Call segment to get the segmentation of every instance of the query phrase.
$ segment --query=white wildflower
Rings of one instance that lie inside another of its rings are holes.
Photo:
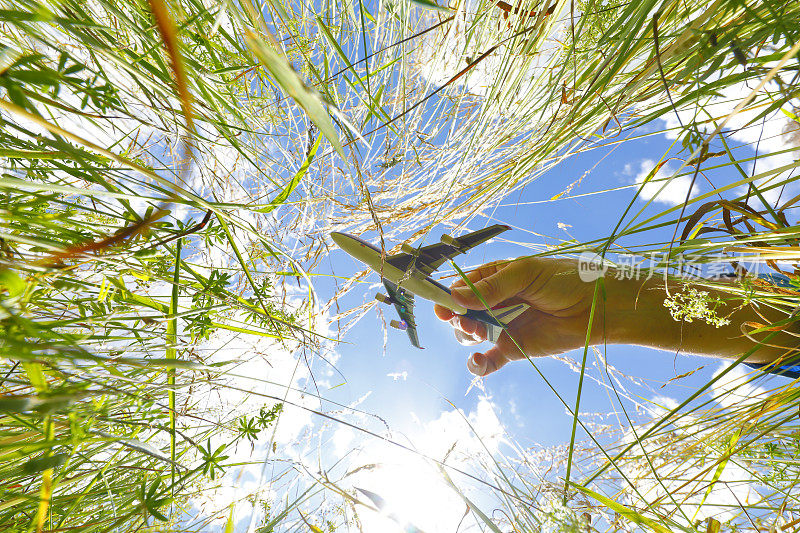
[[[724,302],[718,297],[712,298],[709,292],[696,289],[691,287],[687,287],[681,293],[675,293],[664,300],[664,306],[668,308],[673,318],[677,321],[691,322],[696,319],[718,327],[729,324],[730,320],[724,317],[717,316],[716,312],[718,307]]]

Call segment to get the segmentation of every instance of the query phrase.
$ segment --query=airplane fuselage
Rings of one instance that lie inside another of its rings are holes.
[[[381,253],[378,248],[354,236],[339,232],[335,232],[330,235],[334,241],[339,247],[350,255],[368,266],[382,277],[416,295],[445,307],[460,315],[467,313],[467,309],[455,303],[448,289],[431,278],[416,270],[404,271],[381,260]]]

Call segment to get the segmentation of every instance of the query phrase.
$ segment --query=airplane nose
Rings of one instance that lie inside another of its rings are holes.
[[[346,237],[343,233],[339,232],[331,232],[330,235],[335,244],[341,248],[342,248],[342,244]]]

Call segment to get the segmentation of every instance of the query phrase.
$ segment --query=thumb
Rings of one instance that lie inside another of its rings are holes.
[[[516,295],[524,289],[530,281],[519,268],[515,267],[515,263],[511,263],[505,268],[485,278],[473,282],[474,290],[468,286],[462,286],[452,289],[451,293],[455,302],[469,309],[484,309],[487,305],[491,308],[503,301]]]

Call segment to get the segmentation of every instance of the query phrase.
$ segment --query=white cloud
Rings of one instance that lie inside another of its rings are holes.
[[[453,83],[462,85],[471,93],[486,96],[499,90],[503,96],[497,98],[508,111],[522,104],[522,113],[528,105],[527,97],[541,85],[541,80],[550,75],[550,71],[560,55],[564,35],[568,26],[560,9],[543,19],[540,29],[549,33],[538,46],[537,53],[518,54],[511,44],[498,47],[474,65]],[[451,24],[420,38],[418,45],[417,67],[421,75],[433,86],[442,86],[505,38],[508,42],[516,30],[512,28],[519,20],[515,15],[508,19],[503,19],[499,7],[496,11],[497,20],[504,20],[509,23],[493,27],[491,31],[481,30],[480,25],[478,3],[473,0],[465,0],[453,9],[457,12]],[[499,76],[504,77],[505,86],[499,87],[496,82]],[[505,85],[515,85],[513,90],[506,90]],[[509,68],[510,60],[515,63]]]
[[[633,174],[633,167],[631,163],[626,163],[623,168],[622,173],[627,176],[632,176]]]
[[[744,170],[750,175],[768,172],[788,165],[793,166],[798,156],[797,149],[800,145],[796,121],[791,120],[783,111],[778,110],[765,117],[757,118],[764,110],[765,93],[783,93],[778,84],[772,81],[763,88],[757,100],[742,111],[733,116],[725,126],[726,137],[751,148],[750,154],[733,153],[739,159],[743,159],[758,150],[759,161],[743,164]],[[662,117],[670,131],[665,132],[668,138],[675,139],[681,131],[681,124],[695,124],[703,134],[709,135],[721,122],[753,88],[753,83],[743,82],[726,88],[718,95],[707,99],[698,106],[678,112],[671,111]],[[763,193],[764,198],[773,205],[781,195],[781,188],[777,188]],[[789,171],[757,181],[758,185],[763,186],[787,177]],[[796,195],[797,185],[789,185],[782,196],[784,201]],[[759,199],[752,197],[749,203],[758,209],[763,208]],[[746,193],[747,185],[736,190],[740,194]],[[786,110],[792,112],[791,103]],[[699,108],[702,112],[694,116]],[[737,143],[731,143],[734,148]],[[795,104],[794,111],[798,109]]]
[[[334,447],[334,454],[339,457],[343,457],[346,453],[352,449],[351,445],[356,437],[354,430],[346,426],[342,426],[336,430],[332,438],[332,443]]]
[[[741,507],[757,503],[761,497],[756,490],[757,483],[751,472],[737,463],[735,457],[720,463],[720,455],[724,450],[717,452],[708,449],[708,444],[721,436],[713,434],[716,429],[704,427],[702,421],[690,415],[685,415],[674,426],[660,438],[651,437],[635,447],[629,454],[630,460],[618,463],[624,474],[635,486],[639,496],[648,503],[656,502],[668,508],[673,506],[672,520],[687,526],[696,520],[704,520],[710,517],[725,522],[739,515]],[[675,401],[667,398],[659,398],[654,401],[664,403],[664,407],[655,407],[654,411],[674,407]],[[701,454],[686,454],[686,448],[691,445],[709,452]],[[625,438],[628,443],[639,441],[633,431],[628,431]],[[719,463],[725,465],[721,472],[717,472]],[[639,436],[648,428],[640,427]],[[647,461],[643,455],[643,451],[647,453]],[[675,447],[670,444],[671,440],[675,442]]]
[[[665,414],[670,411],[676,408],[680,404],[674,399],[669,397],[663,396],[658,396],[652,399],[652,403],[654,407],[650,407],[657,414]]]
[[[678,205],[684,202],[691,185],[692,177],[687,175],[674,177],[670,182],[666,181],[674,174],[669,164],[664,164],[656,173],[642,188],[639,198],[643,200],[650,200],[671,205]],[[639,163],[640,169],[634,181],[637,185],[641,185],[647,177],[656,167],[657,163],[651,159],[644,159]],[[695,183],[690,197],[696,196],[699,192],[699,186]]]
[[[244,465],[230,468],[225,475],[203,490],[200,496],[192,500],[194,521],[207,521],[212,530],[220,530],[227,520],[230,506],[235,504],[236,531],[246,531],[252,516],[258,524],[260,510],[259,505],[253,506],[252,500],[277,502],[289,487],[283,485],[279,495],[275,492],[274,481],[285,464],[303,465],[316,449],[315,434],[319,432],[314,412],[323,409],[313,390],[306,391],[312,374],[306,362],[313,358],[304,356],[296,341],[275,339],[218,329],[212,337],[195,348],[207,364],[226,361],[231,362],[225,375],[213,383],[198,382],[191,390],[190,403],[204,408],[204,412],[215,422],[234,428],[239,417],[255,417],[262,407],[268,408],[285,401],[282,413],[274,424],[260,433],[254,444],[242,439],[236,446],[226,449],[227,463],[238,463]],[[301,324],[322,335],[327,335],[327,318],[320,313],[315,324]],[[334,435],[336,449],[345,448],[353,435]],[[234,440],[234,429],[226,435],[224,431],[217,442],[212,441],[212,448]],[[243,322],[243,316],[228,317],[231,326],[254,327]],[[289,309],[302,305],[299,299],[290,295],[284,298]],[[293,475],[285,482],[291,484],[303,483],[302,476]],[[329,361],[335,362],[337,354],[327,354]]]
[[[636,443],[627,461],[618,463],[626,477],[633,482],[638,492],[645,501],[674,506],[677,511],[671,517],[684,525],[711,517],[724,522],[738,516],[742,506],[752,505],[762,499],[757,490],[760,486],[749,467],[735,455],[725,460],[723,455],[730,444],[736,442],[736,426],[727,428],[717,420],[706,421],[704,412],[685,412],[671,419],[668,427],[662,427],[658,435],[643,441],[639,438],[653,422],[660,420],[680,404],[671,397],[657,396],[651,400],[648,410],[651,416],[651,422],[634,430],[627,430],[623,440],[627,443]],[[748,384],[748,370],[737,366],[712,385],[712,397],[722,408],[735,410],[763,400],[767,393],[765,389]],[[728,362],[722,362],[714,377],[732,365]],[[713,409],[714,416],[719,416],[719,409]],[[717,471],[720,464],[724,467],[721,472]],[[642,453],[647,452],[647,461]]]
[[[401,381],[406,381],[408,377],[408,372],[406,371],[402,371],[404,372],[396,372],[387,374],[387,378],[388,377],[392,378],[394,381],[403,380]]]
[[[504,439],[504,430],[496,414],[497,406],[487,396],[481,396],[475,409],[468,413],[453,409],[443,412],[435,419],[419,425],[417,430],[404,435],[409,447],[420,453],[407,452],[394,445],[374,439],[363,444],[356,453],[350,453],[347,470],[354,473],[341,481],[339,488],[364,489],[381,497],[386,505],[382,513],[359,508],[359,515],[364,531],[401,531],[404,525],[411,524],[425,531],[455,531],[466,510],[465,502],[446,482],[435,463],[425,457],[444,462],[449,467],[447,471],[457,484],[463,480],[456,470],[468,471],[480,476],[486,473],[486,466]],[[465,493],[476,492],[468,497],[483,503],[492,491],[485,488],[465,488],[458,485]],[[470,515],[462,523],[460,531],[478,531],[473,519]],[[336,431],[333,442],[345,442],[348,438],[347,432],[341,429]],[[364,493],[358,493],[358,497],[369,503]]]
[[[712,385],[713,397],[722,407],[730,409],[739,408],[757,403],[764,400],[768,393],[765,388],[748,383],[754,377],[753,370],[739,364]],[[731,362],[723,361],[718,370],[713,374],[716,379],[723,371],[731,366]]]

